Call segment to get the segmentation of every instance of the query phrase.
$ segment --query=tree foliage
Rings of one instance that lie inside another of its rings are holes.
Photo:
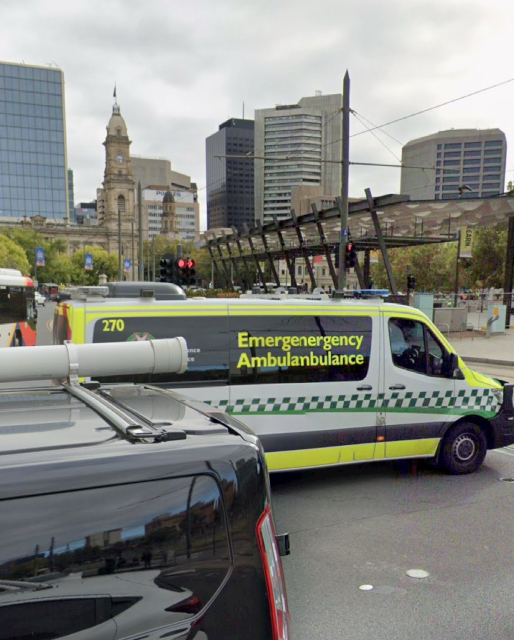
[[[98,285],[99,274],[105,274],[110,282],[118,279],[118,254],[109,253],[101,247],[96,245],[87,245],[82,249],[77,249],[71,258],[72,270],[72,276],[70,282],[75,284]],[[91,271],[84,268],[84,257],[86,253],[91,253],[93,262]]]
[[[0,235],[0,267],[17,269],[27,276],[30,272],[30,265],[25,252],[23,248],[13,240],[4,235]]]
[[[436,292],[454,292],[457,254],[457,242],[401,248],[390,250],[388,254],[399,291],[406,290],[406,273],[411,272],[416,278],[416,290]],[[502,224],[475,228],[471,259],[459,259],[459,287],[473,290],[492,287],[499,288],[503,287],[504,271],[506,255],[506,223]],[[379,257],[379,264],[371,264],[371,275],[375,287],[389,287],[383,260]]]

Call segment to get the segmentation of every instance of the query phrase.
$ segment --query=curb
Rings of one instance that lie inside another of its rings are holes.
[[[500,366],[505,366],[514,367],[514,361],[502,360],[486,358],[474,357],[469,357],[459,354],[458,354],[464,361],[472,363],[483,364],[488,364]]]

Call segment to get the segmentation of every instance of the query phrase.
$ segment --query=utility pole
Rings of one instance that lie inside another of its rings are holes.
[[[347,282],[346,273],[346,244],[348,240],[348,213],[349,173],[349,127],[350,105],[350,80],[348,71],[346,71],[343,82],[342,109],[342,148],[341,171],[341,193],[340,216],[340,234],[339,257],[338,284],[338,290],[343,291],[346,287]]]
[[[135,281],[135,246],[134,225],[134,220],[132,220],[131,223],[131,240],[132,244],[131,249],[132,249],[131,253],[132,273],[132,281]]]
[[[142,216],[142,192],[141,181],[138,181],[138,207],[139,229],[139,249],[138,272],[138,281],[144,281],[144,269],[143,246],[143,239]]]
[[[121,282],[123,278],[122,275],[122,251],[121,236],[122,238],[121,229],[121,210],[118,202],[118,281]]]
[[[152,239],[152,263],[153,267],[152,271],[153,275],[152,281],[155,282],[156,280],[156,272],[155,253],[155,235]]]

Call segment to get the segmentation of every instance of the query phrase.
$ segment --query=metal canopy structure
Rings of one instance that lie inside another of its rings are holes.
[[[484,199],[468,198],[422,201],[411,200],[409,196],[391,194],[374,198],[366,189],[366,199],[349,202],[349,236],[343,240],[353,242],[357,250],[365,252],[363,270],[357,262],[356,271],[361,288],[366,288],[369,280],[369,251],[380,249],[384,261],[392,293],[398,293],[387,255],[387,249],[457,240],[459,227],[496,224],[514,216],[514,197],[496,196]],[[280,259],[286,262],[292,286],[296,286],[294,263],[298,260],[303,260],[313,288],[317,287],[312,262],[313,256],[324,255],[335,287],[337,288],[335,256],[339,249],[341,234],[341,200],[336,198],[336,207],[320,211],[313,204],[311,213],[300,216],[291,211],[291,218],[263,225],[259,222],[252,228],[245,227],[241,234],[234,227],[231,234],[224,233],[206,238],[206,247],[211,256],[218,279],[232,288],[232,275],[237,283],[244,288],[252,286],[249,265],[255,265],[261,282],[266,285],[261,264],[267,262],[276,285],[281,285],[274,262]]]

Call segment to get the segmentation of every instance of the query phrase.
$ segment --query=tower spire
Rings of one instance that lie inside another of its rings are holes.
[[[116,84],[115,82],[113,94],[114,100],[113,110],[113,114],[119,114],[120,112],[119,106],[117,102],[117,95]]]

